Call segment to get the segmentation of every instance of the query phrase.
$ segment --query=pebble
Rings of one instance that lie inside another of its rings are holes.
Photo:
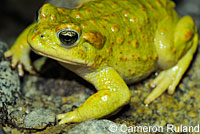
[[[48,125],[53,123],[54,125],[55,123],[55,113],[50,110],[46,109],[37,109],[31,112],[25,117],[24,124],[26,128],[33,128],[42,129],[46,127]]]

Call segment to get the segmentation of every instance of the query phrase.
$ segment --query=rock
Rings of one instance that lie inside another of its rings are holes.
[[[200,27],[200,16],[199,18],[200,14],[200,7],[199,9],[200,5],[200,1],[198,0],[188,0],[190,1],[186,0],[182,0],[176,7],[176,9],[180,16],[184,16],[188,15],[194,18],[195,22],[198,27]]]
[[[75,8],[78,4],[78,1],[80,0],[58,0],[60,1],[56,0],[49,0],[50,3],[58,7],[68,8],[71,9]]]
[[[86,121],[82,123],[81,123],[68,131],[67,130],[67,134],[93,134],[91,133],[96,134],[126,134],[126,132],[120,131],[120,124],[117,124],[111,121],[107,120],[94,120],[92,121]]]
[[[14,108],[10,106],[9,105],[7,109],[8,113],[7,120],[10,122],[8,123],[14,126],[17,126],[23,128],[24,128],[24,119],[26,116],[26,112],[19,107],[19,108],[14,107]]]
[[[0,42],[0,74],[0,107],[4,106],[3,105],[2,103],[9,104],[14,104],[19,97],[20,93],[20,83],[19,78],[16,71],[11,69],[10,66],[10,62],[4,60],[2,56],[3,52],[7,49],[7,44],[3,42]]]
[[[50,110],[46,109],[38,109],[36,110],[35,110],[31,112],[25,117],[24,124],[26,128],[30,128],[41,129],[45,128],[46,126],[50,124],[55,123],[55,113]]]
[[[2,104],[2,103],[9,104],[13,104],[15,103],[17,98],[19,98],[20,90],[20,84],[18,76],[16,72],[12,70],[11,71],[10,64],[8,61],[4,61],[0,63],[0,107],[4,106]]]
[[[200,14],[200,10],[199,5],[200,7],[200,1],[198,0],[189,0],[191,1],[186,0],[182,0],[176,7],[176,8],[179,13],[184,15],[185,13],[185,15],[190,13],[191,14]]]

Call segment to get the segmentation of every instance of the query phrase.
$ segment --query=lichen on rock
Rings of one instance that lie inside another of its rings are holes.
[[[19,97],[20,93],[20,81],[16,71],[11,69],[10,66],[10,62],[4,60],[3,58],[3,54],[2,54],[7,48],[7,47],[6,43],[0,42],[0,107],[4,106],[3,105],[3,103],[8,104],[14,104]]]

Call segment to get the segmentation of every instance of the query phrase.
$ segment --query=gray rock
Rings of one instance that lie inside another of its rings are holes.
[[[25,117],[24,124],[26,128],[35,128],[40,129],[44,128],[48,125],[53,123],[54,125],[55,123],[55,113],[50,110],[46,109],[39,109],[35,110],[31,112]]]
[[[50,3],[58,7],[61,7],[71,9],[75,8],[78,4],[78,1],[80,0],[58,0],[60,1],[56,0],[49,0],[49,4]]]
[[[3,53],[8,49],[8,45],[5,43],[0,41],[0,108],[3,107],[3,104],[10,105],[11,105],[15,104],[18,99],[19,99],[20,95],[20,83],[18,75],[16,71],[11,69],[10,66],[10,62],[5,60],[5,58],[3,58]]]
[[[68,133],[66,134],[126,134],[126,132],[120,131],[120,124],[117,124],[111,121],[107,120],[94,120],[92,121],[86,121],[82,123],[81,123],[70,130],[66,132]]]
[[[200,10],[199,5],[200,7],[200,1],[198,0],[183,0],[179,3],[181,4],[178,4],[176,8],[177,10],[180,14],[184,14],[185,15],[190,13],[191,14],[200,14]]]
[[[19,97],[20,95],[20,83],[19,78],[16,71],[11,69],[10,67],[10,63],[7,61],[4,61],[0,62],[0,107],[2,107],[2,103],[9,104],[14,104]]]
[[[194,18],[195,21],[197,26],[198,26],[199,29],[200,27],[200,7],[199,9],[200,5],[200,0],[183,0],[179,2],[181,3],[177,5],[176,8],[177,11],[180,16],[184,16],[188,15]]]

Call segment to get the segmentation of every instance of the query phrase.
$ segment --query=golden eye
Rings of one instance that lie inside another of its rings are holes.
[[[58,32],[58,37],[60,41],[61,42],[63,47],[69,48],[75,46],[76,45],[78,40],[79,40],[79,33],[74,30],[70,29],[62,29],[62,30]]]

